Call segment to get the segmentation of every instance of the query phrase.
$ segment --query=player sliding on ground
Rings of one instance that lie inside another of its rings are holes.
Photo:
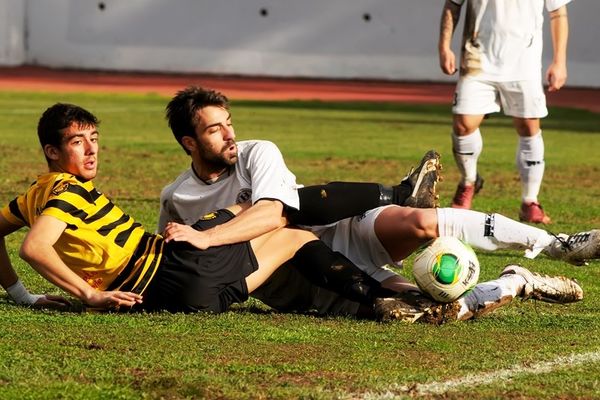
[[[0,283],[17,303],[62,306],[64,301],[46,296],[38,297],[29,294],[14,272],[5,247],[4,237],[24,226],[31,227],[21,247],[20,255],[48,280],[91,306],[104,308],[127,307],[150,310],[223,312],[230,304],[244,300],[283,262],[289,259],[314,282],[335,290],[347,300],[358,302],[367,315],[385,320],[394,315],[410,313],[412,304],[424,305],[426,300],[415,287],[405,290],[406,307],[389,310],[389,302],[380,297],[391,294],[340,254],[331,251],[310,232],[296,229],[281,228],[250,241],[214,247],[207,246],[205,231],[244,212],[244,205],[207,214],[191,227],[172,223],[166,231],[166,239],[146,232],[131,218],[94,187],[92,180],[96,175],[98,164],[98,122],[95,116],[77,106],[56,103],[43,114],[38,125],[38,134],[50,171],[40,176],[28,190],[0,211]],[[563,303],[581,300],[582,289],[574,282],[566,278],[537,276],[519,267],[509,267],[490,291],[481,286],[481,290],[491,301],[486,309],[497,307],[516,295],[527,294],[545,300]],[[446,312],[447,308],[457,310],[456,304],[446,307],[429,301],[425,315],[438,317],[436,321],[475,315],[484,311],[478,304],[464,300],[457,313]]]
[[[252,201],[253,207],[238,219],[219,226],[218,232],[207,231],[208,245],[218,245],[223,241],[248,240],[257,235],[279,227],[268,221],[305,225],[330,225],[309,227],[334,250],[343,254],[387,288],[397,291],[404,290],[408,280],[383,266],[400,261],[425,242],[438,236],[455,236],[482,250],[527,249],[530,257],[541,251],[553,257],[575,263],[600,256],[600,235],[595,231],[578,234],[560,240],[543,230],[511,220],[498,214],[486,214],[469,210],[435,209],[436,201],[435,187],[440,167],[439,154],[433,151],[427,153],[418,167],[397,185],[390,187],[375,183],[358,183],[340,182],[300,188],[275,144],[260,140],[237,141],[227,98],[219,92],[191,86],[179,91],[167,106],[167,118],[174,137],[191,159],[193,165],[162,191],[159,231],[163,231],[168,220],[190,224],[210,210],[241,201]],[[268,282],[252,295],[276,309],[304,311],[315,309],[321,313],[353,312],[350,306],[345,307],[336,296],[311,287],[292,267],[287,266],[278,270]],[[245,218],[254,231],[241,231],[238,227]],[[424,207],[424,209],[411,208],[406,205]]]

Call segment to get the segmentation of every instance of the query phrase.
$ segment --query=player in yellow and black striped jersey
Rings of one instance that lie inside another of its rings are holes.
[[[41,176],[32,184],[26,193],[14,199],[2,212],[5,219],[13,224],[31,226],[40,215],[51,216],[66,223],[66,228],[54,245],[64,262],[93,288],[103,290],[110,288],[120,288],[123,284],[128,283],[128,290],[141,293],[146,288],[139,285],[143,280],[138,278],[155,272],[162,245],[158,238],[147,235],[142,227],[95,188],[92,181],[83,182],[72,175],[64,173],[49,173]],[[130,267],[126,268],[143,238],[144,250],[138,255]]]
[[[144,295],[143,309],[167,309],[173,311],[224,311],[233,302],[244,301],[247,297],[247,290],[243,280],[258,267],[250,247],[245,243],[212,248],[201,252],[197,249],[184,243],[172,243],[165,245],[163,238],[157,235],[146,233],[142,227],[95,188],[92,181],[83,182],[73,175],[62,173],[49,173],[39,177],[30,187],[26,193],[17,197],[1,210],[2,216],[11,224],[32,226],[40,216],[50,216],[66,223],[66,228],[55,243],[54,247],[64,263],[90,286],[95,289],[128,291]],[[223,209],[196,223],[197,229],[206,229],[230,219],[232,214]],[[160,265],[161,270],[157,281],[153,280]],[[198,271],[197,266],[203,264],[203,268]],[[185,287],[192,287],[188,294]],[[144,293],[149,286],[149,293]]]
[[[146,233],[143,228],[94,187],[92,180],[96,175],[98,160],[98,121],[94,115],[75,105],[57,103],[45,111],[38,124],[38,135],[49,166],[49,173],[40,176],[23,195],[18,196],[0,211],[0,284],[6,289],[20,283],[9,260],[3,238],[23,226],[31,228],[23,242],[20,255],[48,280],[92,306],[105,308],[123,306],[152,310],[163,309],[174,311],[225,311],[232,303],[246,300],[249,293],[258,287],[284,262],[296,255],[309,279],[370,307],[380,285],[338,253],[333,252],[310,232],[287,228],[280,229],[247,242],[231,243],[209,246],[202,245],[209,234],[201,232],[233,219],[234,211],[220,210],[200,220],[191,227],[174,223],[168,230],[169,243],[158,235]],[[233,206],[235,212],[243,211],[243,206]],[[21,304],[34,304],[38,301],[26,300]]]

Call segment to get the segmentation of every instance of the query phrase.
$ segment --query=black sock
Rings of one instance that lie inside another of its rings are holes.
[[[392,193],[392,203],[398,205],[403,205],[407,199],[411,196],[413,187],[405,180],[394,186],[392,188],[393,195]]]
[[[377,183],[347,182],[333,182],[323,185],[307,186],[298,190],[300,201],[300,210],[289,210],[287,216],[291,224],[298,225],[326,225],[347,218],[359,215],[371,209],[390,204],[401,204],[410,194],[411,190],[410,185],[407,190],[402,183],[391,188]]]
[[[298,250],[290,262],[314,284],[331,290],[350,300],[364,304],[371,305],[375,297],[386,297],[394,295],[393,291],[383,289],[379,282],[361,270],[343,255],[332,250],[320,240],[316,240],[307,243]]]

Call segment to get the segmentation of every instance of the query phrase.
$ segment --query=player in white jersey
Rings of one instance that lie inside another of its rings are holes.
[[[538,252],[544,250],[557,258],[563,247],[558,240],[539,229],[516,222],[495,214],[487,215],[473,211],[446,209],[418,209],[393,205],[376,207],[378,202],[397,202],[407,198],[409,203],[418,203],[410,190],[402,196],[385,194],[380,185],[364,183],[336,183],[314,187],[300,188],[274,143],[263,141],[244,141],[236,143],[227,98],[220,93],[190,86],[176,94],[167,107],[167,119],[176,139],[192,159],[192,166],[162,191],[159,231],[163,230],[170,220],[190,224],[206,213],[227,204],[250,201],[252,205],[248,211],[215,229],[206,231],[205,247],[238,242],[277,228],[290,221],[295,224],[326,223],[368,211],[362,216],[345,219],[335,224],[313,228],[330,247],[346,256],[362,269],[381,282],[383,287],[397,291],[414,290],[414,286],[404,278],[385,268],[385,264],[401,260],[426,241],[439,235],[453,235],[462,238],[476,247],[491,250],[498,248],[526,248]],[[311,285],[291,267],[279,269],[270,281],[252,295],[277,309],[303,311],[314,309],[322,313],[357,314],[357,304]],[[496,291],[497,283],[474,292],[461,315],[466,316],[489,309],[489,305],[524,292],[524,279],[509,274],[500,279],[505,290]],[[415,182],[436,176],[440,156],[434,152],[429,152],[417,171],[407,181]],[[585,246],[589,258],[598,257],[599,232],[593,231],[578,249]],[[497,297],[509,290],[510,295]]]
[[[553,61],[545,73],[549,91],[560,90],[567,78],[566,53],[568,32],[567,5],[571,0],[446,0],[442,14],[438,49],[441,70],[450,75],[457,71],[456,59],[451,47],[451,39],[458,22],[463,2],[467,6],[461,51],[460,76],[455,93],[453,108],[453,152],[461,177],[452,203],[452,207],[470,209],[473,197],[483,187],[483,180],[477,172],[477,162],[483,146],[479,128],[486,115],[503,110],[504,114],[512,117],[519,139],[516,155],[516,162],[521,178],[522,193],[519,217],[522,221],[549,224],[550,220],[540,205],[538,198],[544,172],[544,144],[539,120],[547,115],[546,101],[542,81],[542,33],[544,4],[549,13],[554,53]]]

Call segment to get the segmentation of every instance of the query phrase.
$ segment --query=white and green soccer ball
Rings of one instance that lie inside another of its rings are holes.
[[[455,237],[446,236],[437,238],[429,242],[418,250],[413,265],[413,274],[418,286],[435,300],[442,302],[453,302],[475,286],[478,281],[480,269],[478,258],[471,247]]]

